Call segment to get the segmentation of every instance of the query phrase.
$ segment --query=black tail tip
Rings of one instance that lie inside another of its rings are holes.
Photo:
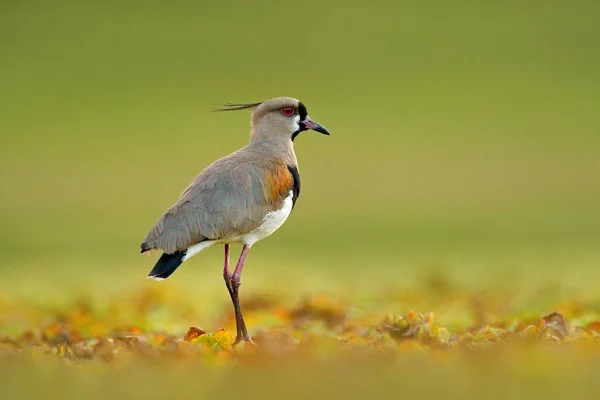
[[[163,280],[169,277],[181,264],[186,254],[186,251],[179,251],[172,254],[163,253],[150,273],[149,273],[148,277],[157,280]]]

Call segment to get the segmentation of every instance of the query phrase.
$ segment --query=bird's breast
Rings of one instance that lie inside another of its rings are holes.
[[[240,237],[240,241],[246,245],[251,246],[258,241],[270,235],[281,227],[291,213],[294,203],[294,194],[293,190],[289,190],[288,195],[283,201],[279,209],[268,212],[265,216],[260,226],[248,233]]]

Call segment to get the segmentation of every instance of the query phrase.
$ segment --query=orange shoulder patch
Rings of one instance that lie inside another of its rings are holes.
[[[264,183],[265,196],[268,202],[273,202],[279,199],[287,197],[287,194],[293,185],[293,177],[289,170],[283,163],[278,163],[275,168],[268,169],[265,174],[265,185]]]

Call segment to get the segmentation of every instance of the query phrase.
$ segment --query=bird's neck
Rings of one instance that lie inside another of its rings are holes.
[[[297,161],[294,149],[293,143],[291,139],[285,140],[284,138],[258,137],[253,135],[248,145],[249,146],[263,149],[265,151],[272,153],[279,158],[281,158],[287,165],[296,165]]]

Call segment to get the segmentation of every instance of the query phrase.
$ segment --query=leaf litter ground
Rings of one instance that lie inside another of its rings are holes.
[[[257,346],[242,344],[233,348],[234,318],[228,304],[218,303],[213,331],[197,326],[182,327],[176,321],[203,320],[185,294],[153,286],[131,293],[120,293],[103,302],[84,298],[51,307],[13,298],[0,298],[0,359],[5,388],[14,388],[20,377],[58,377],[62,374],[107,374],[125,371],[148,374],[144,379],[166,381],[197,373],[212,379],[202,384],[191,378],[177,384],[178,388],[199,386],[196,390],[223,391],[218,381],[237,378],[241,388],[245,378],[255,384],[264,378],[272,389],[283,393],[291,387],[283,384],[289,378],[312,383],[301,388],[354,394],[387,386],[405,390],[412,385],[419,390],[441,390],[447,384],[470,393],[475,382],[487,382],[486,390],[497,384],[496,394],[510,389],[497,381],[510,378],[511,388],[524,395],[526,388],[537,388],[551,397],[565,391],[587,393],[600,387],[600,304],[597,298],[579,298],[576,294],[564,295],[555,285],[522,294],[505,291],[472,291],[448,285],[445,281],[434,280],[412,290],[392,288],[370,295],[349,297],[315,294],[290,302],[282,296],[266,293],[247,297],[243,304],[246,319]],[[92,389],[79,387],[79,395]],[[297,388],[293,393],[311,395]],[[119,383],[127,388],[132,381]],[[42,390],[40,385],[27,390]]]

